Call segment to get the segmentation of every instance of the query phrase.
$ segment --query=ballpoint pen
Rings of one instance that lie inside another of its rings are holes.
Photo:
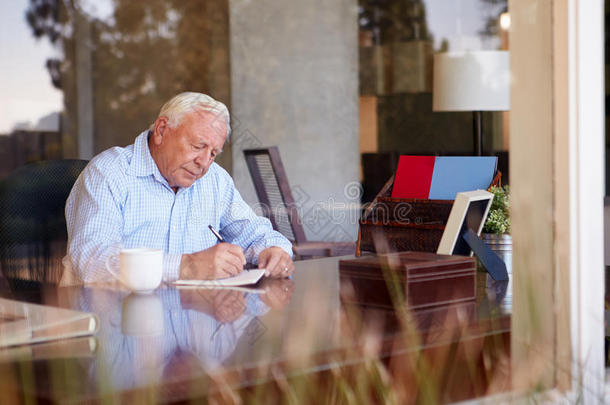
[[[213,341],[214,339],[217,335],[223,328],[225,324],[226,323],[220,323],[213,333],[210,340]]]
[[[225,242],[224,238],[223,238],[217,230],[210,224],[208,227],[218,240],[220,243]],[[248,270],[248,269],[244,267],[244,270]]]
[[[210,230],[218,240],[220,242],[225,242],[224,238],[220,235],[218,231],[211,225],[208,226],[208,227]]]

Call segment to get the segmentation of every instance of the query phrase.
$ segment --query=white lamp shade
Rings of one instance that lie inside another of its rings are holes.
[[[477,51],[476,52],[440,53],[434,55],[433,90],[433,111],[505,111],[510,109],[510,84],[509,51]]]

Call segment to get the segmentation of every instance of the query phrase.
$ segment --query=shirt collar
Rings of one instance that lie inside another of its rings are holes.
[[[135,176],[144,176],[153,175],[158,180],[165,183],[165,180],[159,171],[157,166],[150,152],[148,144],[148,138],[150,131],[147,130],[141,133],[136,139],[134,143],[133,154],[129,168],[128,173]]]

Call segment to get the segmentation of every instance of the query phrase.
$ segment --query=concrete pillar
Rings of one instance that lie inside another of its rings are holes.
[[[243,149],[274,145],[278,146],[309,238],[328,240],[355,240],[357,232],[356,185],[359,165],[358,140],[358,33],[356,0],[323,1],[319,0],[256,0],[230,0],[231,94],[234,133],[232,141],[233,175],[237,186],[248,203],[256,203],[257,199],[243,156]]]

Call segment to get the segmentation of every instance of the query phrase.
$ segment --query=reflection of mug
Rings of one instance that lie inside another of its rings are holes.
[[[162,279],[163,261],[163,253],[161,249],[137,248],[135,249],[122,249],[119,254],[110,256],[106,261],[106,267],[111,274],[127,287],[132,290],[138,292],[150,292],[157,288],[160,284]],[[116,258],[118,255],[118,268],[117,270]]]
[[[134,336],[145,336],[158,335],[163,332],[164,325],[163,308],[161,300],[154,294],[131,294],[123,300],[122,307],[122,311],[121,330],[123,334]]]

